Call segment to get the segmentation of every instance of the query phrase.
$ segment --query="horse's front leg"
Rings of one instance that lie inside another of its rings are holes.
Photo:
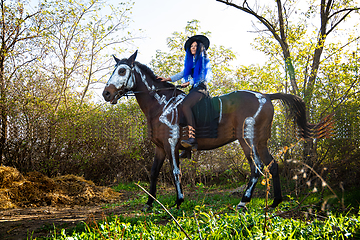
[[[174,138],[170,138],[169,141],[170,146],[167,150],[169,157],[170,162],[175,186],[177,195],[177,198],[175,203],[174,206],[176,205],[178,209],[184,200],[183,189],[182,191],[181,180],[181,173],[179,159],[179,146],[178,141],[179,139]]]
[[[155,149],[155,154],[153,164],[151,169],[150,184],[150,191],[149,189],[150,194],[154,197],[156,197],[156,187],[157,181],[159,174],[161,168],[165,159],[165,152],[163,148],[157,147]],[[148,200],[143,210],[146,211],[151,209],[152,208],[152,204],[154,200],[153,198],[149,196],[148,199]]]

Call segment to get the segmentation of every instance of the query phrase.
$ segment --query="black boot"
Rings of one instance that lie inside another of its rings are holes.
[[[197,142],[195,138],[190,138],[186,140],[182,140],[181,142],[182,146],[186,148],[190,148],[191,147],[193,151],[196,151],[198,146]]]

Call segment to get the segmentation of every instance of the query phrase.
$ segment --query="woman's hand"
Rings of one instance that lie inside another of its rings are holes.
[[[182,82],[181,87],[185,88],[185,87],[189,86],[190,82],[186,82],[184,83],[183,84]]]
[[[158,80],[159,78],[162,82],[171,81],[171,78],[170,77],[166,78],[162,77],[157,77]]]

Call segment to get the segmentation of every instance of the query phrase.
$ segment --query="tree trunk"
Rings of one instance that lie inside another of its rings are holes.
[[[4,65],[4,60],[5,52],[3,46],[1,46],[0,53],[0,165],[4,164],[3,163],[3,157],[7,135],[7,131],[6,133],[7,127],[7,116],[6,97],[5,86]]]
[[[0,124],[1,122],[0,129],[0,165],[4,164],[3,163],[3,156],[5,145],[6,140],[7,136],[6,132],[7,126],[6,104],[5,100],[6,100],[3,88],[3,75],[4,74],[0,73],[1,88],[0,110]]]

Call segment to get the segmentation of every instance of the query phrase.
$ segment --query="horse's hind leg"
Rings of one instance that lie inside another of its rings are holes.
[[[273,181],[274,199],[273,204],[269,207],[273,208],[277,207],[282,201],[282,197],[280,181],[279,173],[278,168],[278,164],[276,161],[269,152],[267,146],[267,144],[263,144],[261,147],[260,145],[261,151],[259,151],[260,156],[266,166],[267,166],[271,165],[269,169],[272,176]]]
[[[246,204],[250,201],[254,190],[260,176],[260,171],[262,171],[262,165],[258,156],[255,148],[253,149],[247,144],[243,138],[240,138],[239,141],[243,149],[245,155],[248,160],[251,169],[251,173],[250,180],[246,188],[242,198],[240,202],[237,206],[237,209],[246,208]]]
[[[156,197],[156,187],[157,181],[159,174],[161,168],[165,159],[165,153],[164,149],[157,147],[155,149],[155,154],[153,164],[151,169],[150,184],[150,191],[149,189],[150,194],[154,197]],[[143,210],[146,211],[150,209],[154,200],[153,198],[149,196],[148,199],[148,200]]]

